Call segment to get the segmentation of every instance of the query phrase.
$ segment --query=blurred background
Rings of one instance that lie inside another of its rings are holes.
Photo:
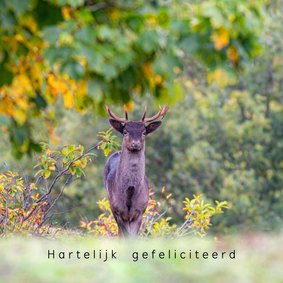
[[[97,133],[110,128],[104,108],[107,103],[118,115],[122,115],[124,106],[129,112],[130,118],[136,120],[141,117],[144,105],[148,106],[149,115],[155,113],[160,105],[168,104],[170,108],[161,128],[146,140],[146,169],[156,201],[164,198],[161,191],[164,186],[167,193],[173,195],[168,201],[171,207],[170,214],[174,223],[181,223],[184,219],[182,200],[200,192],[209,200],[228,200],[232,207],[213,221],[212,231],[219,234],[254,231],[268,232],[282,230],[283,210],[283,95],[283,48],[282,44],[283,0],[239,1],[235,0],[181,1],[159,0],[154,1],[34,0],[1,0],[0,5],[0,125],[1,129],[0,148],[0,173],[10,170],[15,171],[29,180],[34,180],[36,156],[40,150],[39,143],[43,141],[55,149],[70,144],[81,144],[88,148],[98,141]],[[76,179],[69,184],[54,207],[52,223],[71,229],[79,227],[81,218],[94,219],[99,213],[96,201],[106,196],[102,179],[102,172],[106,159],[102,152],[85,170],[86,175]],[[60,190],[59,184],[53,191],[57,194]]]

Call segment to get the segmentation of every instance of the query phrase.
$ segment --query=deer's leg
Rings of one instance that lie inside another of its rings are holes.
[[[128,235],[129,233],[129,212],[127,208],[123,210],[122,211],[118,209],[117,209],[113,211],[112,212],[116,222],[118,226],[118,234],[120,237],[124,237]]]
[[[123,238],[127,236],[128,234],[128,223],[122,220],[123,221],[119,221],[118,228],[118,233],[119,237],[122,237]]]
[[[127,235],[127,222],[126,222],[121,218],[122,217],[118,215],[114,215],[114,217],[118,226],[118,235],[119,237],[123,237]]]
[[[118,225],[118,233],[120,237],[134,236],[138,234],[142,221],[142,213],[138,210],[132,210],[130,213],[124,214],[115,215],[115,219]]]
[[[136,217],[135,219],[130,222],[129,223],[129,229],[130,235],[134,235],[132,236],[138,235],[142,222],[142,215],[140,212]]]

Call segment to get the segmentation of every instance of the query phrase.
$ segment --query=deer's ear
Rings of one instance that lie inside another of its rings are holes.
[[[160,126],[162,122],[160,121],[157,121],[153,122],[147,125],[146,128],[146,133],[147,135],[153,132]]]
[[[113,119],[109,119],[109,121],[112,127],[119,132],[123,134],[124,126],[121,122],[118,121]]]

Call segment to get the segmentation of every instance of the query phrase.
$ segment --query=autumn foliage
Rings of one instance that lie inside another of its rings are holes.
[[[60,104],[67,109],[71,108],[83,113],[94,108],[96,113],[102,114],[104,103],[123,102],[129,106],[136,95],[142,96],[149,93],[158,99],[172,103],[183,98],[183,92],[178,79],[182,73],[186,60],[192,56],[196,58],[209,68],[209,81],[217,81],[224,85],[234,84],[235,80],[235,72],[249,59],[259,54],[261,50],[259,37],[263,24],[264,8],[263,1],[247,1],[240,4],[236,1],[178,1],[172,5],[165,1],[161,3],[122,0],[101,2],[85,1],[25,0],[9,2],[5,0],[0,3],[0,16],[2,23],[0,30],[0,110],[2,130],[10,135],[10,140],[16,157],[21,157],[25,154],[41,150],[32,125],[34,120],[42,121],[51,136],[57,119],[54,105]]]
[[[35,175],[35,182],[30,182],[22,177],[17,173],[8,171],[0,175],[0,232],[3,236],[13,232],[24,234],[36,234],[45,235],[50,234],[52,210],[61,197],[64,190],[71,181],[73,177],[81,177],[88,163],[92,161],[93,154],[90,151],[99,149],[103,150],[106,156],[114,149],[116,149],[117,143],[110,130],[108,131],[99,133],[101,140],[96,145],[85,151],[82,146],[69,145],[64,147],[60,150],[53,150],[46,144],[42,144],[44,153],[38,157],[38,163],[33,167],[38,169]],[[215,206],[205,202],[201,195],[194,195],[193,199],[186,198],[184,202],[184,223],[179,227],[175,224],[171,224],[170,217],[166,214],[170,204],[166,202],[171,198],[171,194],[167,194],[164,187],[162,191],[165,196],[165,204],[163,206],[153,198],[153,193],[150,194],[150,198],[147,209],[143,216],[142,235],[146,237],[171,237],[184,236],[193,232],[202,236],[206,234],[209,228],[211,217],[217,214],[222,213],[224,208],[228,208],[227,201],[217,202]],[[118,228],[111,211],[109,201],[104,198],[96,203],[102,212],[95,220],[81,220],[80,227],[84,229],[95,236],[110,237],[114,237],[118,235]],[[54,185],[61,181],[62,183],[61,191],[58,193],[54,193]],[[165,211],[161,212],[161,207],[167,207]]]
[[[166,211],[169,210],[170,206],[166,201],[163,205],[154,199],[154,193],[151,192],[148,206],[143,216],[143,222],[141,228],[141,233],[142,237],[182,237],[193,233],[200,236],[205,236],[208,230],[211,225],[210,221],[213,216],[222,213],[224,208],[229,208],[229,204],[225,201],[221,202],[216,201],[216,205],[211,205],[208,201],[207,203],[202,195],[194,195],[192,199],[186,198],[183,204],[183,209],[185,213],[184,222],[180,225],[172,224],[171,217],[167,215],[170,214]],[[118,236],[118,228],[111,211],[109,201],[104,198],[96,203],[102,212],[97,219],[91,221],[85,220],[80,220],[80,227],[86,230],[87,232],[96,236],[109,237]],[[163,211],[161,211],[161,207],[168,207]]]

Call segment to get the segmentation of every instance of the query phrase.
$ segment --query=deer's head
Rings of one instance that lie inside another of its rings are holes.
[[[161,125],[162,121],[154,121],[160,117],[164,117],[168,110],[168,106],[161,107],[157,114],[149,118],[146,118],[146,108],[143,115],[140,121],[132,121],[128,120],[128,114],[125,110],[125,118],[121,118],[116,115],[110,110],[108,106],[106,106],[106,110],[108,113],[110,119],[109,120],[111,126],[123,135],[123,146],[127,148],[130,152],[137,152],[143,149],[144,145],[145,137],[149,134],[153,132]]]

